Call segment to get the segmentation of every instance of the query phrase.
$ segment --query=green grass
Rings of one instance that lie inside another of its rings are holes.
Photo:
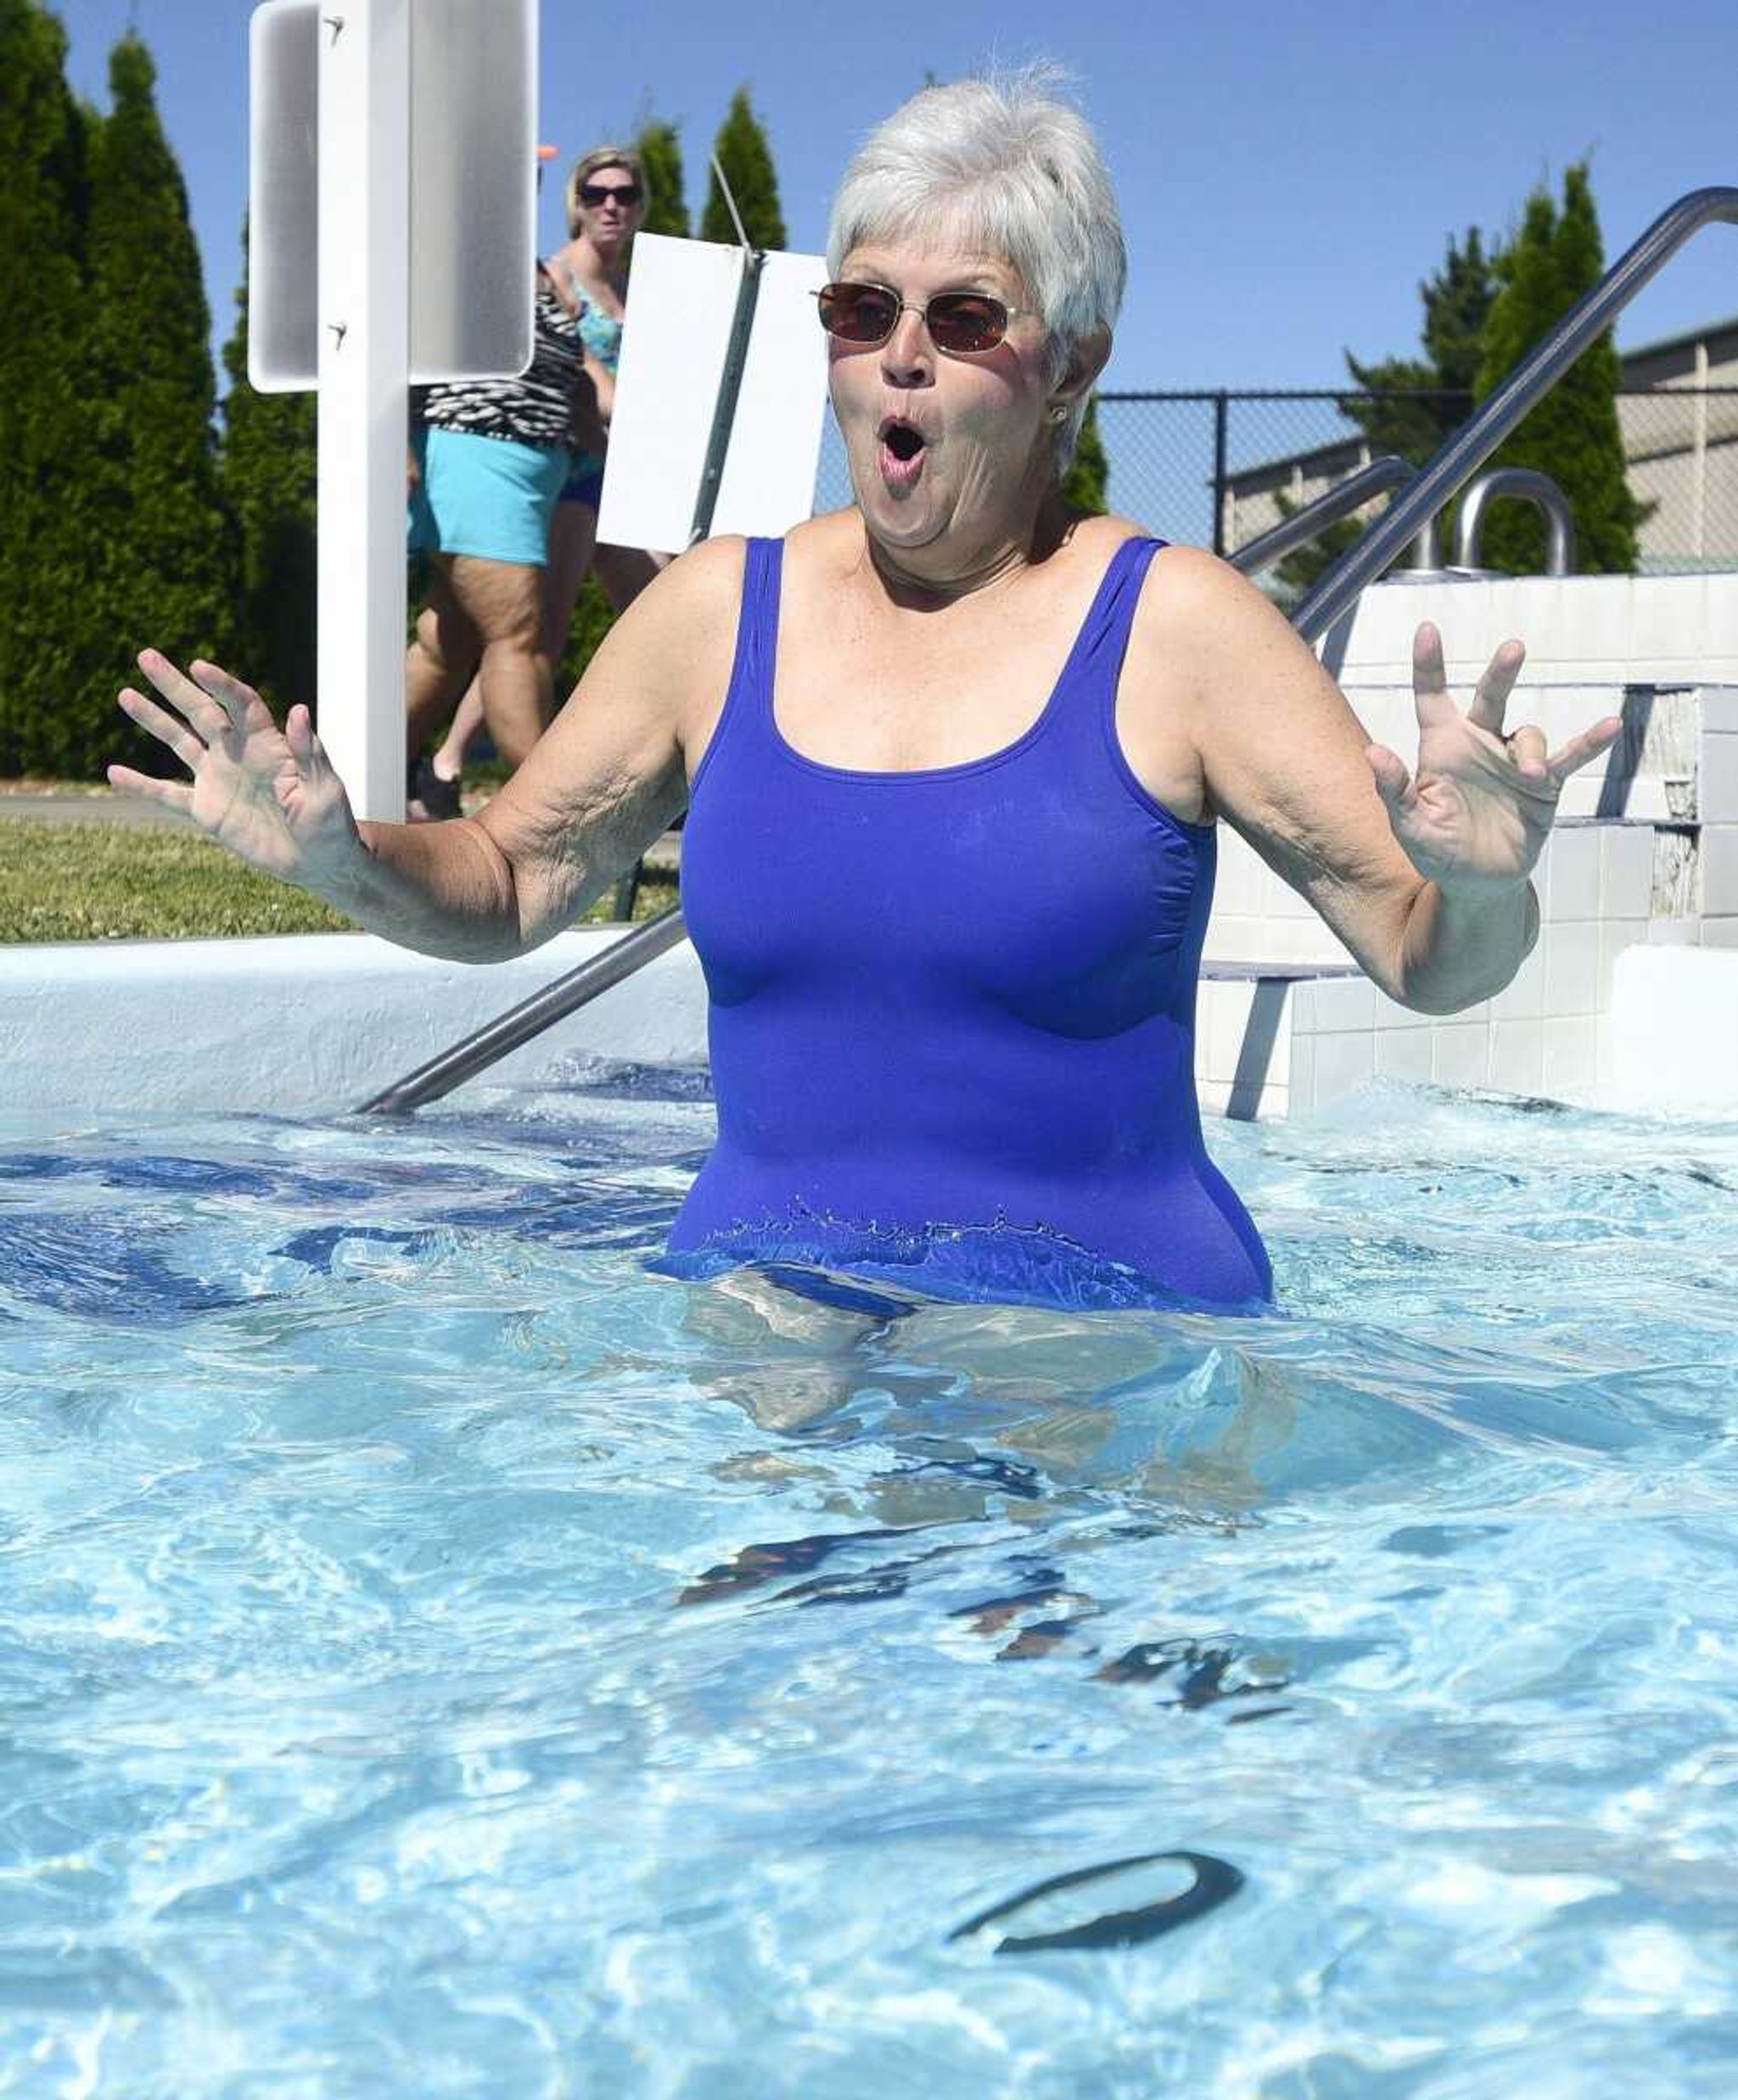
[[[351,922],[304,893],[253,871],[189,830],[94,823],[55,823],[25,818],[0,819],[0,944],[125,939],[172,939],[354,930]],[[641,886],[635,919],[651,917],[676,900],[673,884],[649,881]],[[586,915],[592,922],[608,920],[608,896]]]

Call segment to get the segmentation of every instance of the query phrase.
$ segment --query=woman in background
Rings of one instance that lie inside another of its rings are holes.
[[[633,240],[645,218],[649,196],[642,161],[632,148],[605,143],[580,156],[568,176],[564,199],[570,238],[544,266],[574,312],[596,391],[597,419],[606,432],[611,417]],[[576,449],[552,518],[543,574],[541,648],[552,667],[561,662],[579,592],[593,566],[614,609],[621,613],[669,558],[636,549],[598,546],[596,539],[605,455],[594,445]],[[463,697],[440,749],[418,770],[416,800],[429,818],[448,818],[460,814],[460,783],[468,750],[484,720],[481,692],[474,682]]]

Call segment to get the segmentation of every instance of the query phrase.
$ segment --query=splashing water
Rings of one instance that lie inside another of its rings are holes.
[[[384,1128],[237,1121],[73,1134],[0,1129],[0,1537],[6,1738],[0,1959],[0,2091],[215,2094],[1005,2095],[1726,2095],[1738,2064],[1738,1129],[1554,1113],[1396,1089],[1299,1125],[1218,1128],[1213,1143],[1275,1252],[1279,1318],[938,1304],[874,1286],[746,1271],[694,1283],[648,1269],[711,1128],[704,1100],[632,1098],[591,1087]]]

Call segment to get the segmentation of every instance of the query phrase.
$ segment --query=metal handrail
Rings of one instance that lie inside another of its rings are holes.
[[[1576,534],[1572,510],[1565,492],[1551,477],[1533,469],[1507,466],[1481,474],[1466,488],[1456,523],[1455,566],[1468,568],[1478,568],[1483,518],[1490,501],[1501,496],[1532,501],[1544,515],[1547,529],[1546,574],[1560,578],[1572,572],[1576,557]]]
[[[1272,564],[1313,539],[1328,525],[1345,517],[1378,494],[1408,481],[1415,471],[1413,465],[1396,454],[1378,456],[1265,532],[1236,550],[1229,557],[1231,565],[1247,576]]]
[[[682,939],[687,928],[678,905],[640,925],[612,943],[603,953],[577,966],[362,1104],[357,1112],[367,1114],[404,1114],[442,1096],[615,985]]]
[[[1569,367],[1660,268],[1702,227],[1715,221],[1738,224],[1738,188],[1711,187],[1690,193],[1665,211],[1489,399],[1473,418],[1454,435],[1297,608],[1291,624],[1304,640],[1314,643],[1354,602],[1365,587],[1388,568],[1427,518],[1433,518]]]

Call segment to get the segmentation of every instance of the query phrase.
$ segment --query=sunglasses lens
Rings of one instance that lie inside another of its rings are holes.
[[[944,294],[929,301],[926,319],[932,337],[939,348],[955,354],[973,354],[992,350],[1003,340],[1010,316],[1001,302],[987,295],[967,293]]]
[[[631,209],[640,202],[642,193],[637,186],[620,187],[582,185],[580,193],[581,202],[589,208],[597,209],[613,198],[623,209]]]
[[[838,340],[871,344],[886,339],[898,322],[898,303],[886,289],[874,286],[837,283],[827,286],[819,296],[819,311],[823,327]]]

